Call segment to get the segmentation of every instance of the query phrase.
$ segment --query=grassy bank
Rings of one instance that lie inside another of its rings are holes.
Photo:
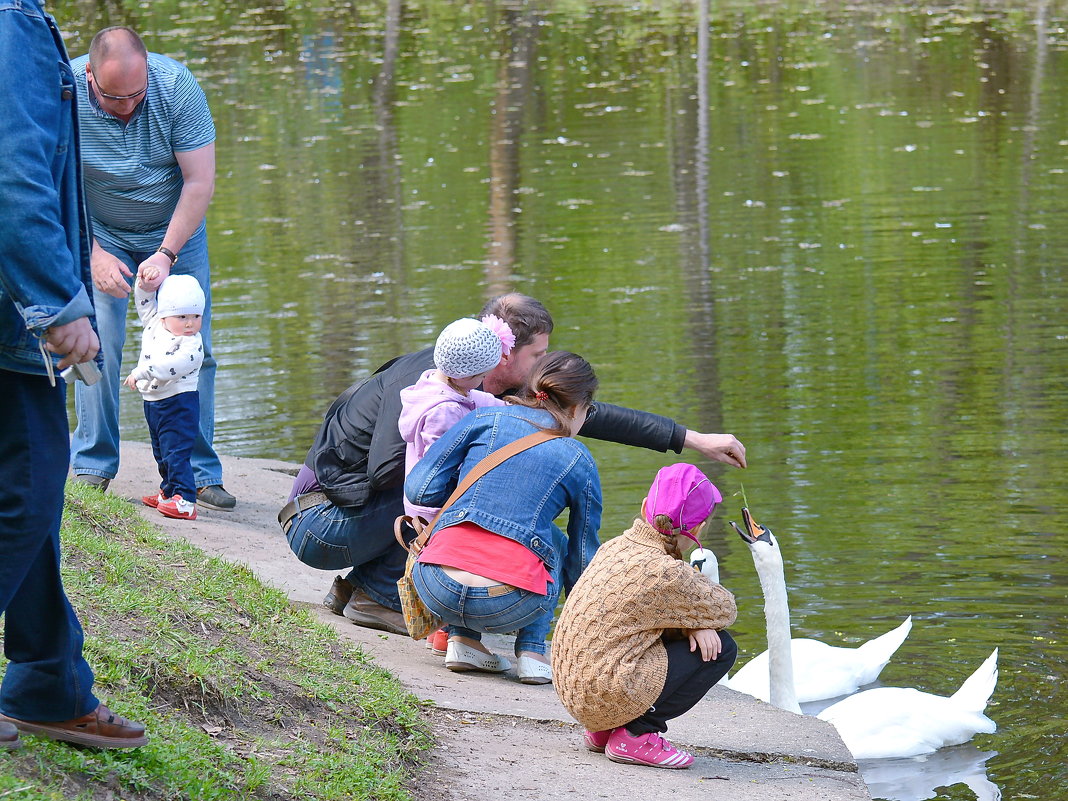
[[[86,632],[85,655],[97,674],[96,694],[118,713],[146,723],[152,739],[148,746],[128,751],[96,751],[24,736],[24,748],[0,758],[0,800],[15,801],[30,799],[376,799],[409,799],[406,786],[430,740],[416,700],[392,677],[304,611],[293,608],[282,594],[259,583],[247,569],[210,557],[192,546],[167,541],[125,501],[71,484],[63,528],[65,583]]]

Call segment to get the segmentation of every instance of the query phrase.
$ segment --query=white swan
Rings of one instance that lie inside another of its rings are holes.
[[[915,756],[932,753],[942,747],[967,742],[977,733],[993,733],[996,729],[996,723],[983,713],[996,685],[998,649],[996,649],[951,697],[941,696],[909,688],[883,687],[862,692],[844,699],[821,712],[817,717],[833,724],[856,760]]]
[[[770,677],[768,699],[773,706],[798,714],[802,714],[795,691],[789,611],[782,557],[776,541],[771,532],[753,520],[747,508],[742,507],[744,530],[732,522],[731,524],[749,546],[765,601],[766,632],[768,644],[768,673]],[[728,686],[735,690],[734,679],[730,679]]]
[[[720,584],[720,576],[718,559],[712,550],[703,548],[699,546],[692,551],[689,557],[690,564],[699,572],[707,576],[714,582]]]
[[[821,641],[807,638],[792,638],[791,643],[792,662],[797,702],[804,703],[850,695],[860,687],[875,681],[882,670],[910,632],[913,620],[910,616],[896,628],[855,648],[832,646]],[[769,651],[765,651],[752,659],[730,678],[730,688],[753,696],[765,701],[770,700]]]
[[[853,695],[827,708],[816,717],[833,723],[855,759],[905,757],[931,753],[943,746],[964,743],[978,732],[991,733],[997,726],[983,712],[997,681],[997,648],[953,696],[947,698],[908,688],[878,688]],[[744,529],[732,524],[750,548],[765,598],[769,651],[770,696],[772,704],[789,711],[800,712],[794,688],[788,606],[781,551],[771,532],[753,520],[747,508],[742,508]]]
[[[773,638],[780,648],[785,640],[788,645],[796,699],[800,704],[849,694],[874,681],[912,629],[912,614],[900,626],[856,648],[844,648],[805,638],[789,639],[790,625],[783,558],[778,541],[743,508],[742,514],[745,530],[731,523],[750,549],[765,599],[765,613],[768,618],[768,650],[754,657],[728,681],[728,688],[771,702],[772,687],[770,664],[772,660]]]

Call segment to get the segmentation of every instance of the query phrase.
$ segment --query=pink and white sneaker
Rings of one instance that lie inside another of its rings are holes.
[[[180,494],[176,494],[170,498],[160,501],[156,508],[163,515],[167,517],[176,519],[195,520],[197,517],[196,505],[192,502],[184,500]]]
[[[677,748],[656,732],[636,736],[629,733],[624,726],[611,731],[605,750],[606,755],[614,762],[643,765],[654,767],[673,769],[682,769],[690,767],[694,761],[694,756]]]
[[[142,501],[143,505],[153,508],[158,508],[159,504],[169,499],[160,492],[155,495],[142,496]]]
[[[444,656],[447,652],[448,638],[448,633],[446,629],[442,628],[433,633],[428,639],[428,646],[434,655]]]
[[[609,729],[610,730],[596,731],[585,730],[583,737],[585,746],[587,750],[597,753],[604,753],[611,734],[613,730]]]

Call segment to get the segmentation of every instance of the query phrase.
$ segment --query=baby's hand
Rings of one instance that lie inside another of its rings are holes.
[[[136,379],[132,373],[124,380],[123,384],[132,390],[136,391]]]
[[[149,291],[155,290],[162,283],[161,276],[161,270],[157,267],[147,262],[142,262],[138,271],[138,282],[142,289]]]

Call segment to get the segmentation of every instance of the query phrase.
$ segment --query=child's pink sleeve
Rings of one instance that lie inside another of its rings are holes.
[[[489,393],[479,390],[471,390],[469,396],[474,402],[476,408],[498,407],[506,405],[504,401]]]
[[[417,461],[422,458],[431,445],[467,414],[468,410],[458,403],[452,402],[438,403],[424,415],[413,443]]]

